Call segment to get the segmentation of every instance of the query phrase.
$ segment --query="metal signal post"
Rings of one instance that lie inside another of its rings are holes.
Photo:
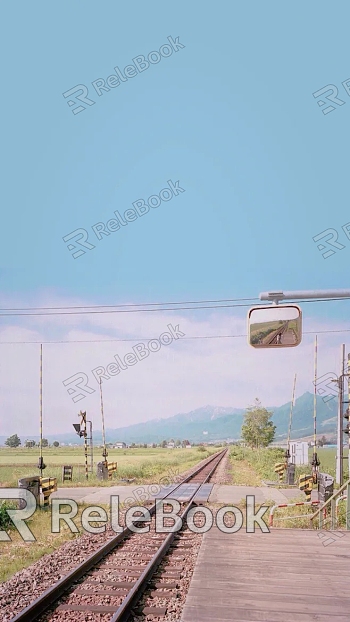
[[[85,466],[85,475],[88,480],[88,470],[89,472],[88,463],[88,439],[90,442],[90,456],[91,464],[90,469],[92,473],[93,467],[93,459],[92,436],[92,421],[87,422],[86,417],[86,411],[84,412],[80,411],[79,415],[81,418],[80,424],[72,424],[76,432],[80,437],[84,437],[84,444]],[[90,425],[90,435],[88,438],[87,429],[87,423],[91,424]]]
[[[43,460],[42,450],[43,442],[43,383],[42,379],[43,363],[43,348],[41,343],[40,348],[40,453],[38,465],[40,472],[41,478],[43,474],[43,471],[46,467]]]
[[[108,462],[107,458],[108,454],[106,447],[105,430],[104,414],[103,405],[102,386],[102,382],[100,377],[100,399],[101,411],[102,425],[103,445],[103,451],[102,455],[104,459],[104,464],[107,468],[108,466]]]

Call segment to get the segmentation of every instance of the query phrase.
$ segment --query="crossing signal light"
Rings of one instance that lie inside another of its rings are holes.
[[[349,419],[349,407],[345,410],[344,419],[348,421],[348,422],[346,426],[343,430],[344,433],[349,435],[350,428]]]
[[[73,424],[73,426],[76,432],[80,437],[83,436],[83,432],[81,430],[81,425],[79,424]]]

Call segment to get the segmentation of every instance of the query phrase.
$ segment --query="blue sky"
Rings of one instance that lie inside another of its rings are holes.
[[[2,241],[0,247],[1,307],[102,304],[254,297],[266,289],[303,290],[347,287],[350,244],[341,227],[350,221],[348,205],[348,143],[350,98],[342,83],[350,78],[348,47],[349,4],[345,2],[227,2],[127,3],[101,2],[84,1],[2,5],[1,71],[5,94],[2,100]],[[160,334],[174,315],[168,314],[117,321],[116,316],[106,316],[106,324],[82,317],[74,318],[74,327],[66,320],[1,318],[0,341],[25,341],[29,333],[33,340],[73,339],[72,329],[84,335],[146,337]],[[200,374],[196,391],[178,401],[178,386],[172,389],[175,399],[155,401],[136,384],[141,403],[128,407],[128,393],[123,394],[125,416],[131,421],[185,411],[215,399],[218,405],[245,405],[251,392],[249,386],[240,393],[222,390],[206,395],[202,385],[210,382],[209,361],[205,378]],[[36,365],[36,345],[1,346],[2,394],[6,408],[26,426],[38,403],[26,372],[18,385],[16,368],[25,363],[27,369]],[[71,419],[72,401],[62,389],[62,381],[85,363],[90,369],[106,360],[102,346],[96,345],[96,363],[82,359],[87,345],[55,345],[56,378],[45,400],[53,398]],[[116,210],[123,214],[135,201],[157,195],[171,179],[185,191],[98,241],[90,227],[113,219]],[[168,36],[185,46],[99,96],[91,83],[115,74],[115,66],[123,70],[135,57],[157,51],[168,42]],[[195,334],[216,334],[245,318],[246,310],[175,314]],[[347,328],[348,302],[303,305],[311,325]],[[74,260],[62,238],[80,227],[86,230],[95,248]],[[329,228],[337,230],[343,248],[324,260],[312,237]],[[325,116],[312,94],[328,84],[337,86],[342,104]],[[62,94],[82,83],[95,104],[74,115]],[[290,394],[289,382],[285,393],[264,393],[271,404]],[[326,344],[337,352],[347,333]],[[281,353],[290,366],[297,354]],[[61,427],[48,416],[48,424],[56,431]],[[32,404],[23,416],[17,415],[28,401]],[[249,368],[256,379],[254,359]],[[183,363],[174,358],[178,371]],[[6,421],[6,434],[13,425]],[[330,365],[325,353],[324,368]]]

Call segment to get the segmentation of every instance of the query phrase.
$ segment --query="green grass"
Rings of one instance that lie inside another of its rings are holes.
[[[111,449],[108,453],[108,461],[118,463],[118,472],[113,476],[114,484],[124,478],[135,479],[135,484],[147,482],[152,483],[156,479],[185,471],[219,449],[212,447],[200,452],[198,448],[173,450],[157,448],[117,450]],[[47,466],[43,473],[43,477],[57,477],[58,487],[111,485],[111,481],[102,482],[96,478],[96,463],[102,460],[102,449],[97,447],[94,451],[94,472],[89,474],[88,481],[85,477],[84,454],[81,448],[44,448],[43,452],[44,462]],[[18,479],[40,474],[37,467],[38,457],[38,450],[28,449],[4,449],[0,448],[0,487],[17,487]],[[62,469],[62,465],[73,465],[73,481],[62,483]]]
[[[325,448],[316,448],[317,455],[321,463],[319,470],[327,473],[334,477],[336,473],[336,448]],[[348,455],[348,448],[344,449],[344,456],[347,458],[344,461],[344,478],[345,480],[349,478],[348,463],[347,457]],[[309,451],[309,459],[311,460],[313,452],[313,447]]]
[[[231,447],[230,458],[232,462],[233,478],[233,483],[257,486],[261,485],[262,480],[277,481],[277,475],[274,470],[275,463],[284,462],[284,450],[277,448],[254,450],[249,448],[237,447]],[[327,473],[335,478],[335,466],[336,448],[317,448],[317,454],[320,464],[319,471]],[[296,482],[301,474],[307,473],[311,473],[311,465],[296,466]],[[344,459],[344,479],[348,479],[348,462]],[[313,448],[309,449],[309,462],[311,463]],[[346,448],[343,453],[347,458],[348,452]]]
[[[251,344],[258,344],[259,342],[263,342],[264,339],[273,332],[279,329],[284,323],[276,320],[275,322],[266,322],[262,323],[252,324],[250,328],[250,340]]]
[[[232,461],[233,479],[234,484],[237,483],[254,486],[260,486],[263,479],[273,481],[277,479],[274,467],[276,463],[284,461],[284,451],[278,448],[255,450],[249,448],[237,447],[231,449],[230,457]],[[247,481],[244,481],[245,474]]]

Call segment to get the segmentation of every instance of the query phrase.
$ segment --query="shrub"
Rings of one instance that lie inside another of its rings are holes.
[[[12,520],[11,519],[7,512],[7,509],[12,509],[14,508],[13,504],[9,504],[5,502],[0,504],[0,530],[6,530],[8,527],[13,526]]]

